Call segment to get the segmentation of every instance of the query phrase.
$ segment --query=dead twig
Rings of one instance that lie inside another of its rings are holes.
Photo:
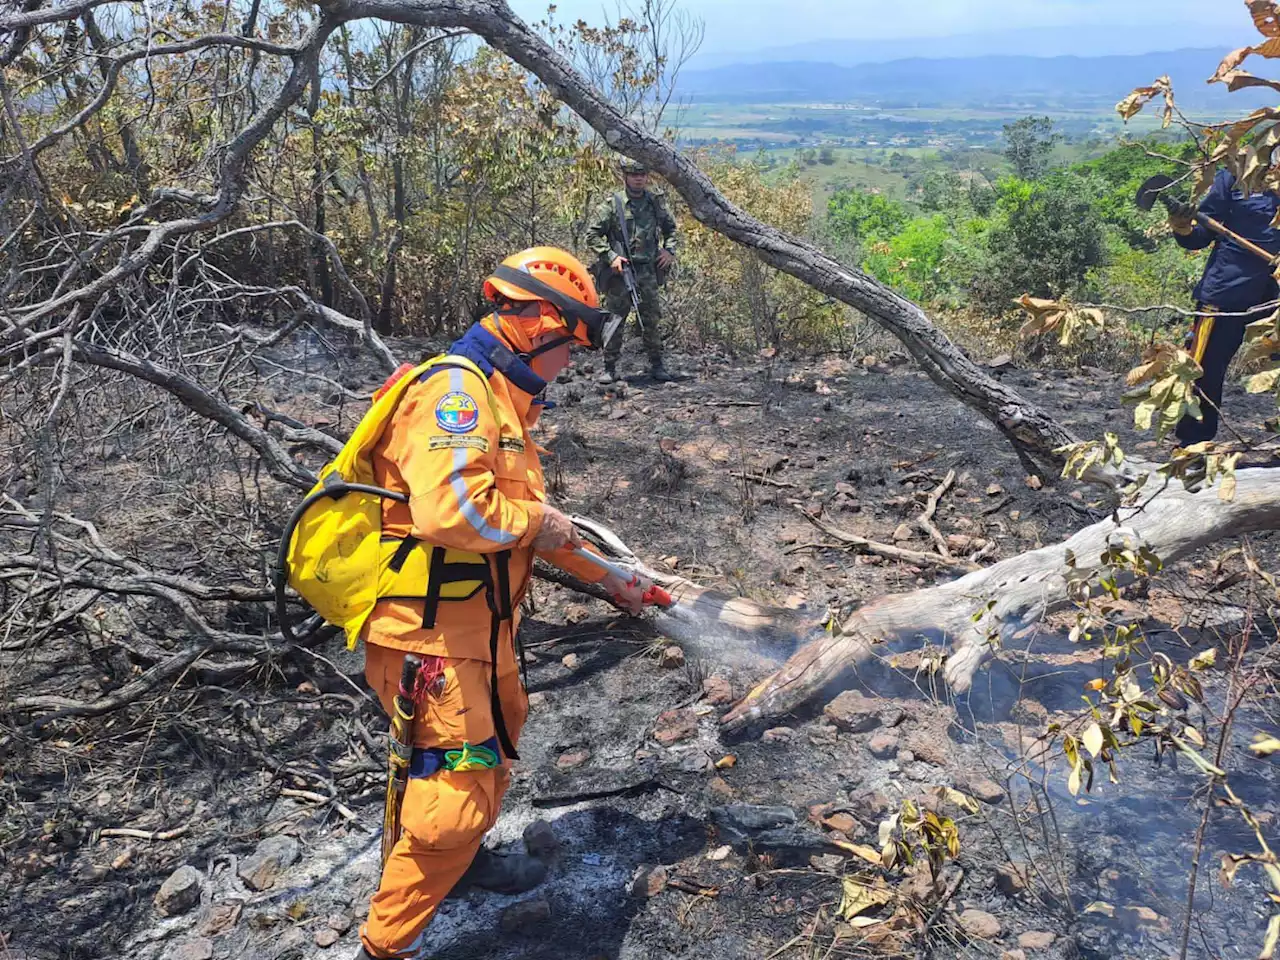
[[[980,568],[976,565],[964,559],[947,558],[934,554],[915,551],[874,541],[830,526],[811,514],[800,505],[795,508],[818,529],[847,546],[860,551],[907,563],[946,569],[971,572]]]
[[[917,523],[924,532],[930,536],[942,557],[949,560],[953,559],[944,537],[933,521],[940,499],[950,489],[956,478],[955,470],[951,469],[940,484],[929,494],[924,513],[917,519]]]
[[[291,788],[285,788],[280,791],[281,796],[296,799],[305,800],[320,805],[327,805],[332,804],[335,811],[346,820],[350,822],[357,820],[357,815],[334,797],[327,796],[316,792]]]
[[[190,824],[164,831],[147,831],[134,828],[106,828],[101,830],[98,835],[102,838],[125,838],[152,841],[168,841],[180,838],[188,833],[190,829]]]
[[[731,472],[730,475],[737,479],[777,488],[782,488],[795,489],[797,485],[789,482],[776,480],[772,478],[762,475],[743,472]]]

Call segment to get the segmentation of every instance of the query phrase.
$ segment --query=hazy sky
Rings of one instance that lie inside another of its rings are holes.
[[[1136,0],[679,0],[682,7],[706,21],[704,52],[744,51],[816,40],[893,38],[946,35],[1053,26],[1150,23],[1157,18],[1165,25],[1164,33],[1182,34],[1185,25],[1185,46],[1197,46],[1197,25],[1223,25],[1237,20],[1244,45],[1253,29],[1244,3],[1239,0],[1163,0],[1158,4]],[[602,11],[616,11],[616,0],[559,0],[556,19],[570,22],[580,17],[596,24],[602,20]],[[547,9],[547,0],[508,0],[517,13],[528,19],[541,19]],[[1035,54],[1030,49],[1010,52]]]

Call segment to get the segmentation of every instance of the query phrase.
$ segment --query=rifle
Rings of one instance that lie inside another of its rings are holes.
[[[638,290],[633,269],[630,262],[631,243],[626,222],[625,211],[620,193],[615,192],[613,196],[615,209],[623,242],[624,253],[614,253],[623,259],[622,275],[634,309],[638,324],[644,330],[644,321],[642,315]]]

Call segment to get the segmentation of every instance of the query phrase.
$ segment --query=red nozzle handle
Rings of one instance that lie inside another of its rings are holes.
[[[673,599],[668,591],[653,583],[642,595],[642,602],[647,605],[657,605],[664,608],[670,607],[673,603]]]

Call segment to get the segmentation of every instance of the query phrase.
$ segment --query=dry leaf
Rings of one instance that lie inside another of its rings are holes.
[[[1264,36],[1272,38],[1280,37],[1280,5],[1272,0],[1249,0],[1248,5],[1250,14],[1257,30]]]
[[[846,877],[842,880],[843,894],[839,912],[842,919],[849,920],[866,911],[885,904],[892,900],[894,894],[886,888],[869,886],[855,877]]]
[[[1217,652],[1216,647],[1202,652],[1196,655],[1189,663],[1190,669],[1197,671],[1205,670],[1215,665]]]
[[[1257,734],[1249,748],[1251,752],[1260,757],[1268,757],[1280,751],[1280,739],[1273,735],[1261,734]]]
[[[1211,83],[1220,81],[1229,73],[1233,71],[1253,52],[1253,48],[1247,46],[1231,51],[1221,62],[1214,74],[1207,82]]]
[[[1097,757],[1101,751],[1104,745],[1104,736],[1100,726],[1096,723],[1092,723],[1082,732],[1081,739],[1085,747],[1093,757]]]
[[[880,852],[864,845],[832,838],[828,838],[827,842],[838,848],[856,856],[876,866],[881,866],[881,856]]]

